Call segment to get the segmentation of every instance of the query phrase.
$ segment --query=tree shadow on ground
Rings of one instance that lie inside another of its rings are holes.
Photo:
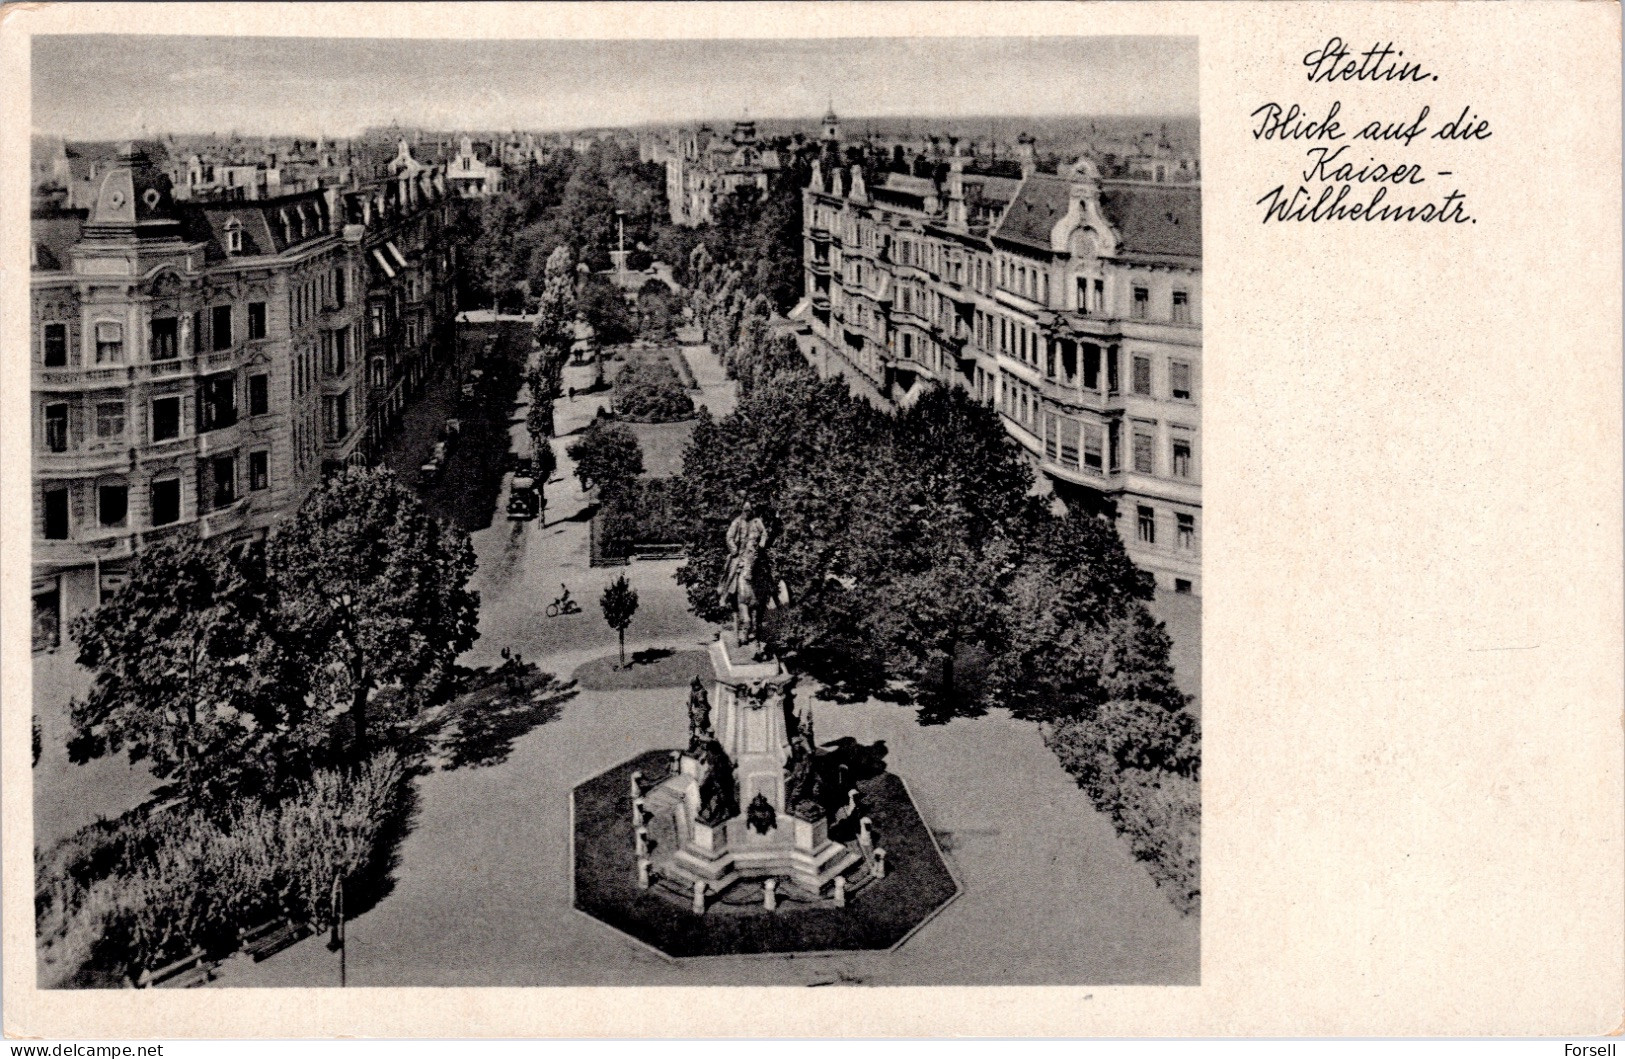
[[[621,668],[617,652],[584,662],[572,675],[573,684],[583,689],[597,691],[687,687],[696,675],[705,681],[715,680],[715,676],[708,652],[701,650],[677,650],[669,648],[650,648],[632,655],[627,666]]]
[[[422,772],[494,766],[506,761],[516,740],[560,715],[563,704],[578,694],[573,682],[563,683],[529,663],[505,663],[499,667],[456,668],[457,693],[450,701],[425,716],[403,741],[423,762]]]
[[[591,502],[574,514],[563,517],[550,524],[555,524],[561,522],[584,523],[589,522],[598,513],[600,506],[597,502]]]

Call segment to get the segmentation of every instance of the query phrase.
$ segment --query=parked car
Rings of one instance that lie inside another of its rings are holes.
[[[419,479],[420,484],[432,484],[438,477],[440,469],[440,464],[436,461],[431,459],[421,465]]]
[[[540,509],[540,497],[536,488],[534,478],[516,475],[512,480],[507,507],[507,515],[510,520],[528,520],[538,516]]]
[[[460,437],[462,424],[460,418],[451,417],[445,420],[444,429],[445,435],[448,440],[456,439]]]
[[[437,441],[434,447],[431,462],[438,464],[443,464],[446,460],[448,451],[446,442],[442,441]]]

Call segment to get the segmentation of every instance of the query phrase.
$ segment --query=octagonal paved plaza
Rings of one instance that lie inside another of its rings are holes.
[[[827,896],[822,899],[786,890],[772,912],[765,909],[761,884],[744,882],[727,890],[702,914],[694,912],[681,895],[666,893],[658,882],[648,890],[637,887],[630,789],[630,775],[658,776],[669,767],[670,750],[648,751],[576,786],[571,797],[574,904],[579,911],[671,957],[889,949],[902,943],[957,895],[958,888],[901,780],[886,772],[856,782],[863,808],[885,848],[888,867],[883,878],[869,878],[853,891],[845,908],[836,908]]]

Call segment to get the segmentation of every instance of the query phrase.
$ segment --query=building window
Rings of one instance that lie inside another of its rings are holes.
[[[205,347],[204,342],[203,314],[200,310],[193,312],[191,318],[192,346],[190,353],[195,356],[202,353]]]
[[[342,441],[350,433],[349,418],[349,393],[324,398],[324,415],[326,430],[326,440],[331,443]]]
[[[1178,594],[1192,594],[1193,589],[1192,582],[1187,579],[1181,579],[1175,578],[1175,592]]]
[[[1151,377],[1151,363],[1149,358],[1144,356],[1133,356],[1132,370],[1133,376],[1132,382],[1134,395],[1150,396],[1152,392]]]
[[[211,321],[212,349],[217,352],[230,348],[233,340],[232,331],[232,308],[229,304],[213,307]]]
[[[269,375],[261,373],[249,376],[248,382],[249,416],[259,416],[268,414],[269,409],[268,405]]]
[[[1104,281],[1098,278],[1093,280],[1094,296],[1094,304],[1096,312],[1105,314],[1105,304]]]
[[[105,528],[120,528],[125,525],[128,514],[128,488],[122,484],[115,485],[102,485],[98,487],[98,515],[100,524]]]
[[[178,357],[178,319],[173,317],[154,318],[151,322],[151,336],[149,348],[149,358],[154,361],[172,359]]]
[[[1192,514],[1179,513],[1177,517],[1177,540],[1178,548],[1182,551],[1190,552],[1194,551],[1195,520]]]
[[[154,398],[152,402],[151,434],[154,443],[178,438],[180,434],[181,399],[178,395]]]
[[[181,481],[176,477],[152,482],[150,489],[150,520],[152,525],[159,526],[170,524],[179,520],[181,516]]]
[[[1135,319],[1146,319],[1148,315],[1149,295],[1148,288],[1141,286],[1134,286],[1132,294],[1132,314]]]
[[[70,526],[68,489],[64,486],[54,486],[43,489],[43,524],[44,538],[50,540],[68,540]]]
[[[231,426],[236,423],[235,376],[231,372],[206,378],[200,385],[198,398],[199,433]]]
[[[48,323],[43,326],[43,363],[45,367],[64,367],[67,363],[67,326],[62,323]]]
[[[257,450],[250,452],[248,459],[248,466],[249,490],[254,491],[260,491],[268,488],[268,450]]]
[[[228,254],[240,254],[243,249],[242,228],[241,223],[234,219],[228,222],[225,229],[227,249]]]
[[[1083,387],[1092,390],[1098,390],[1100,383],[1100,349],[1097,345],[1086,343],[1083,347]]]
[[[1067,466],[1074,467],[1079,466],[1079,448],[1080,424],[1076,421],[1063,418],[1060,422],[1060,461]]]
[[[1076,282],[1077,286],[1076,295],[1076,303],[1077,311],[1081,314],[1087,315],[1089,311],[1088,296],[1088,279],[1080,276]]]
[[[48,451],[58,453],[67,451],[68,443],[68,421],[69,411],[67,403],[57,403],[44,406],[45,443]]]
[[[122,363],[124,359],[122,324],[105,321],[96,324],[96,363],[101,364],[111,364]]]
[[[1154,544],[1156,527],[1154,508],[1147,506],[1137,506],[1137,516],[1138,540],[1147,544]]]
[[[1099,424],[1085,423],[1082,425],[1083,447],[1083,466],[1085,470],[1098,474],[1103,473],[1103,453],[1102,432]]]
[[[213,489],[211,510],[228,506],[236,501],[236,464],[234,455],[226,455],[213,458],[209,462]]]
[[[1154,440],[1150,434],[1137,430],[1133,434],[1133,462],[1135,472],[1148,475],[1155,474],[1154,450]]]
[[[1175,438],[1172,442],[1172,475],[1177,478],[1187,479],[1191,477],[1191,446],[1188,438]]]
[[[1187,361],[1173,359],[1170,363],[1170,392],[1173,399],[1180,400],[1189,400],[1191,396],[1191,364]]]
[[[248,338],[252,340],[265,338],[267,333],[267,306],[265,302],[251,302],[248,307]]]
[[[96,435],[98,439],[113,439],[123,436],[125,428],[125,404],[120,401],[98,403],[96,407]]]
[[[1177,290],[1172,293],[1172,322],[1177,323],[1190,323],[1190,315],[1187,291]]]
[[[1104,351],[1107,379],[1107,389],[1110,394],[1117,394],[1120,388],[1119,369],[1119,357],[1117,347],[1109,347]]]
[[[340,267],[333,274],[333,291],[335,308],[343,308],[346,304],[346,270]]]

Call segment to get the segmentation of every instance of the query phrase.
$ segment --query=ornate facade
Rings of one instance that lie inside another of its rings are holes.
[[[967,172],[962,158],[952,158],[943,181],[888,172],[869,188],[860,169],[816,171],[804,195],[805,265],[809,354],[823,371],[840,371],[871,399],[890,407],[908,406],[927,386],[957,385],[993,407],[1063,501],[1113,519],[1132,558],[1169,591],[1200,593],[1201,222],[1199,185],[1104,179],[1086,159],[1059,176],[1027,170],[1020,180]]]
[[[121,583],[126,562],[147,543],[191,526],[205,537],[258,536],[298,506],[326,469],[371,457],[379,439],[371,429],[379,401],[421,379],[432,333],[445,340],[452,315],[449,253],[431,238],[445,195],[428,173],[406,182],[345,191],[331,188],[251,201],[175,202],[169,178],[133,150],[105,172],[89,210],[54,211],[34,217],[32,285],[33,544],[36,644],[55,645],[65,619],[97,603]],[[383,300],[421,313],[421,341],[390,354],[387,336],[369,328]],[[392,270],[387,288],[380,283],[382,249]],[[384,374],[368,370],[384,354]]]
[[[758,139],[754,122],[745,119],[735,123],[728,138],[715,136],[709,126],[678,133],[676,146],[667,159],[667,194],[671,219],[674,224],[693,226],[711,223],[715,203],[742,187],[753,186],[765,192],[770,178],[781,167],[778,152]]]

